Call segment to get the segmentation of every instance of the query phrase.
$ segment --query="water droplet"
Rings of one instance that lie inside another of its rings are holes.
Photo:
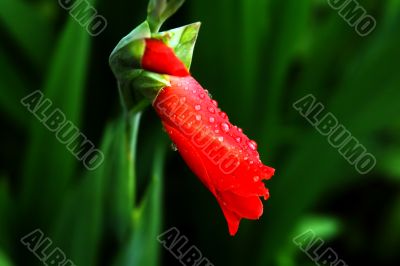
[[[175,143],[171,143],[171,146],[170,146],[173,151],[178,151],[178,149]]]
[[[221,136],[217,138],[219,139],[218,140],[221,142],[223,142],[224,138]]]
[[[240,128],[238,128],[238,131],[242,133],[244,131]]]
[[[228,115],[224,112],[221,112],[220,114],[221,118],[225,119],[227,116]]]
[[[212,99],[212,104],[217,107],[218,107],[218,105],[217,101],[213,100]]]
[[[201,106],[199,105],[195,105],[195,110],[199,111],[200,109],[201,111]]]
[[[214,123],[215,122],[215,118],[214,117],[210,117],[209,120],[210,123]]]
[[[220,134],[220,130],[216,129],[214,132],[218,134],[219,132]]]
[[[197,121],[201,121],[201,115],[196,115],[196,119]]]
[[[198,96],[202,99],[204,99],[205,95],[206,94],[202,93]]]
[[[253,178],[254,182],[258,182],[260,180],[259,176],[254,176]]]
[[[230,128],[228,124],[224,122],[222,123],[221,124],[221,128],[225,133],[229,131]]]
[[[207,90],[204,91],[208,94],[208,95],[211,99],[212,97],[211,93]]]
[[[191,91],[193,92],[191,93],[196,94],[197,90],[196,91],[195,89]]]
[[[251,160],[251,161],[248,162],[251,164],[255,163]]]
[[[256,150],[257,148],[257,143],[255,141],[251,140],[248,142],[249,149],[250,148],[252,150]]]
[[[209,107],[208,109],[210,113],[215,113],[215,109],[213,107]]]
[[[244,157],[244,160],[247,161],[248,159],[248,157]]]
[[[236,142],[240,143],[241,141],[241,137],[237,137],[235,138]]]

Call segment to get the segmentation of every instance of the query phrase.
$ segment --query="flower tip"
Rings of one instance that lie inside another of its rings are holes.
[[[234,237],[236,234],[238,230],[238,225],[236,226],[229,226],[229,232],[230,236]]]

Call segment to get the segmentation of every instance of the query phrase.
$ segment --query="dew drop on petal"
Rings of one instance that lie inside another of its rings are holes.
[[[248,162],[251,164],[255,163],[251,160]]]
[[[197,121],[201,121],[201,115],[196,115],[196,119]]]
[[[220,134],[220,130],[216,129],[214,132],[218,134],[219,132]]]
[[[201,106],[199,105],[195,105],[195,110],[199,111],[200,109],[201,111]]]
[[[215,113],[215,109],[213,107],[209,107],[208,109],[210,113]]]
[[[224,138],[221,136],[217,138],[219,139],[218,140],[221,142],[223,142]]]
[[[202,99],[204,99],[205,98],[205,94],[203,93],[202,93],[198,96]]]
[[[257,148],[257,143],[255,141],[251,140],[248,142],[249,149],[250,148],[252,150],[256,150]]]
[[[235,139],[237,143],[240,143],[241,141],[241,137],[236,137]]]
[[[217,107],[218,107],[218,105],[217,101],[213,100],[212,99],[212,104]]]
[[[240,128],[238,128],[238,131],[242,133],[244,131]]]
[[[224,112],[221,112],[220,114],[221,118],[225,119],[227,116],[228,115]]]
[[[260,180],[259,176],[254,176],[253,178],[254,182],[258,182]]]
[[[209,120],[210,123],[214,123],[215,122],[215,118],[214,117],[210,117]]]
[[[225,133],[229,131],[230,128],[228,124],[224,122],[222,123],[221,124],[221,128]]]

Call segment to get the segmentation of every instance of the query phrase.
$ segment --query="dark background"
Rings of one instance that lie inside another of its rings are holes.
[[[216,201],[191,172],[177,153],[168,148],[170,144],[153,110],[146,110],[142,117],[135,163],[137,174],[132,183],[128,182],[124,135],[121,119],[122,112],[116,82],[108,65],[108,56],[119,40],[145,19],[147,2],[143,0],[89,1],[108,22],[106,30],[96,37],[92,37],[54,0],[0,0],[0,120],[1,124],[0,213],[0,265],[43,265],[21,242],[20,238],[39,227],[76,265],[181,265],[158,241],[156,235],[175,225],[214,265],[248,265],[307,266],[316,264],[292,242],[293,238],[311,229],[348,265],[395,265],[399,262],[400,234],[400,103],[400,34],[400,2],[396,0],[374,1],[363,0],[358,2],[377,20],[377,27],[369,36],[360,37],[325,0],[222,0],[218,1],[190,0],[162,28],[168,29],[199,21],[202,25],[192,64],[191,72],[202,85],[209,90],[233,123],[240,125],[249,137],[257,141],[262,161],[276,169],[276,175],[267,183],[272,197],[264,203],[264,214],[259,221],[242,221],[238,234],[233,238],[229,236],[223,215]],[[39,88],[92,141],[105,152],[106,157],[101,169],[90,172],[20,103],[20,99]],[[377,158],[377,166],[369,173],[361,176],[292,106],[295,101],[311,93]]]

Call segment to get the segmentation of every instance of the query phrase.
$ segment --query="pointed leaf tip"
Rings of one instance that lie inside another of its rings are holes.
[[[155,33],[159,31],[163,23],[170,17],[184,4],[185,0],[150,0],[149,3],[148,7],[148,11],[147,22],[148,20],[150,26],[151,32]]]
[[[196,22],[191,24],[174,29],[158,33],[152,35],[152,38],[160,39],[166,44],[173,49],[176,55],[184,64],[189,70],[191,65],[194,49],[197,39],[201,24],[200,22]]]

